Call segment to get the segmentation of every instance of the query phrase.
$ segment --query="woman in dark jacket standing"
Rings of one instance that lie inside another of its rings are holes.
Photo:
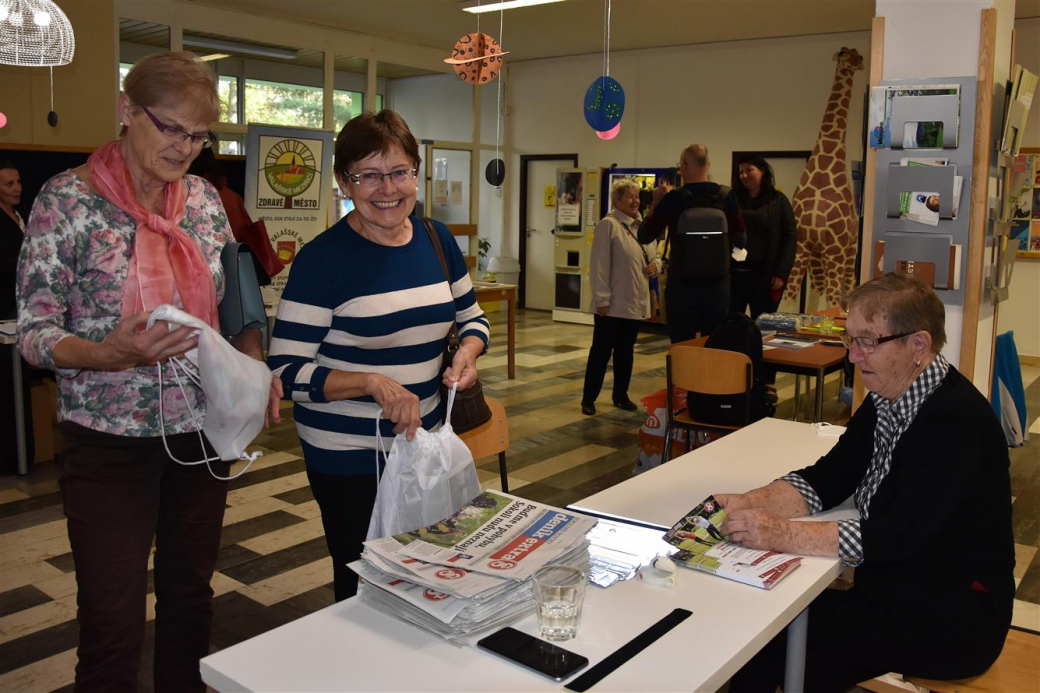
[[[776,311],[794,261],[797,238],[797,230],[792,207],[787,197],[775,188],[773,169],[761,155],[751,154],[742,157],[738,164],[739,185],[734,186],[747,234],[746,248],[748,257],[742,262],[733,264],[731,275],[731,312],[742,313],[750,306],[750,317],[755,320],[759,315]],[[774,367],[764,367],[763,376],[767,403],[775,404],[777,400],[775,384],[776,371]]]
[[[797,231],[792,207],[787,197],[775,188],[773,170],[763,157],[753,154],[742,157],[738,165],[739,185],[734,186],[747,231],[747,257],[744,262],[734,264],[731,274],[731,312],[743,313],[749,306],[752,319],[762,314],[775,311],[793,264],[796,249]]]

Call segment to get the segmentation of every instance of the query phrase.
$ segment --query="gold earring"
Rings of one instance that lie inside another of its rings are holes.
[[[914,363],[915,367],[919,367],[921,365],[921,361],[919,359],[915,359]]]

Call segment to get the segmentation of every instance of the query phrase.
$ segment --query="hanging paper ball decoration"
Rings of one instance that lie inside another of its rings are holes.
[[[505,176],[505,166],[502,160],[496,158],[489,162],[485,171],[485,176],[488,183],[496,187],[501,187]]]
[[[56,127],[58,123],[58,114],[54,111],[50,111],[47,115],[47,120],[48,124],[52,127]]]
[[[453,65],[456,73],[462,80],[470,84],[484,84],[489,83],[496,79],[503,64],[503,56],[509,51],[503,51],[495,39],[488,34],[480,33],[471,33],[459,39],[454,46],[451,57],[443,60],[447,63]]]
[[[2,128],[6,126],[7,122],[7,118],[5,114],[1,112],[0,113],[0,128]]]
[[[608,131],[597,131],[596,133],[599,138],[603,140],[611,140],[615,138],[619,133],[621,128],[621,124],[620,122]]]
[[[586,121],[592,129],[598,132],[604,132],[609,131],[620,122],[624,112],[625,104],[625,96],[623,88],[617,80],[605,75],[595,79],[590,86],[585,94],[583,108]]]

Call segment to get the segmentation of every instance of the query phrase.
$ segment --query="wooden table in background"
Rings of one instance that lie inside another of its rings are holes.
[[[507,325],[507,373],[509,379],[515,379],[515,317],[516,285],[474,283],[474,289],[478,302],[501,301],[506,301],[508,306]]]

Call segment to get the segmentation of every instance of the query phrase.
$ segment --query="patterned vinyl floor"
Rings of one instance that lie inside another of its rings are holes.
[[[595,417],[584,417],[578,408],[591,327],[552,322],[548,313],[519,310],[517,329],[517,379],[507,380],[503,313],[492,313],[494,347],[478,362],[487,393],[503,401],[508,413],[511,444],[508,454],[510,492],[561,507],[631,477],[643,415],[614,409],[609,400],[610,374]],[[263,434],[256,442],[265,452],[246,475],[231,483],[219,561],[213,581],[215,614],[212,647],[219,650],[332,604],[332,572],[317,508],[306,479],[300,446],[291,419],[291,408],[283,410],[286,422]],[[0,692],[71,690],[78,633],[75,617],[76,586],[54,461],[35,465],[27,478],[0,477]],[[1033,436],[1028,446],[1012,451],[1019,590],[1015,623],[1040,631],[1040,493],[1040,392],[1039,369],[1024,369]],[[664,356],[668,341],[662,334],[644,333],[638,339],[631,396],[634,400],[664,387]],[[141,690],[150,691],[154,596],[149,595],[145,651],[140,677]],[[791,418],[794,408],[794,377],[781,375],[778,381],[781,400],[777,416]],[[827,382],[825,418],[833,422],[848,414],[837,400],[837,375]],[[489,488],[499,488],[497,459],[477,460],[481,480]]]

